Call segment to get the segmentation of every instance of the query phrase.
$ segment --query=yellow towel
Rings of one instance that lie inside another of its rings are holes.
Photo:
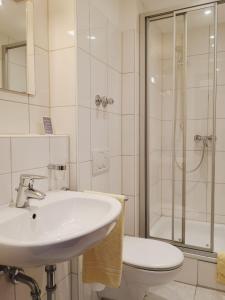
[[[225,284],[225,252],[222,252],[218,254],[217,259],[217,282],[220,283]]]
[[[100,194],[113,197],[120,201],[122,205],[122,211],[117,223],[112,231],[106,238],[93,248],[86,251],[83,256],[83,283],[100,283],[112,288],[117,288],[120,286],[122,273],[122,249],[123,245],[124,223],[124,215],[125,197],[121,195],[104,194]]]

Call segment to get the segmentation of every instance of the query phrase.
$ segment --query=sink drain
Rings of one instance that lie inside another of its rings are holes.
[[[35,214],[33,214],[32,217],[32,219],[36,219],[37,215]]]

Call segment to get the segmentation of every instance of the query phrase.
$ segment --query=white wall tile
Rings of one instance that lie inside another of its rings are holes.
[[[43,137],[34,138],[30,137],[26,138],[20,138],[14,137],[11,139],[12,151],[12,171],[14,172],[23,170],[27,170],[37,168],[44,167],[48,165],[49,159],[49,138]],[[42,151],[39,150],[41,149]]]
[[[28,105],[14,102],[4,101],[0,101],[0,134],[25,134],[29,133],[29,122]]]
[[[0,174],[9,173],[11,170],[11,153],[10,142],[10,138],[0,138]]]
[[[90,66],[91,59],[89,55],[80,49],[78,49],[78,72],[77,76],[78,84],[78,92],[77,101],[79,105],[83,106],[90,107],[91,95],[91,64]]]
[[[161,152],[162,151],[158,150],[150,153],[150,168],[149,170],[150,174],[149,180],[150,178],[150,184],[153,185],[158,183],[161,179],[161,163],[162,165],[161,158]]]
[[[69,139],[68,137],[60,136],[51,136],[50,139],[50,163],[55,164],[65,164],[69,162]]]
[[[155,85],[150,83],[148,101],[149,99],[147,106],[148,116],[158,119],[161,119],[162,107],[163,105],[163,120],[170,120],[172,115],[172,106],[171,108],[172,100],[172,94],[171,96],[169,95],[173,92],[171,91],[161,93],[161,87],[159,88]],[[167,110],[165,109],[170,108]]]
[[[107,69],[106,65],[100,62],[95,59],[92,59],[91,62],[91,107],[96,109],[95,100],[96,95],[100,95],[101,97],[106,96],[107,96]]]
[[[162,179],[172,179],[172,151],[162,151]]]
[[[200,88],[195,88],[187,89],[187,97],[186,101],[187,115],[187,119],[206,119],[208,116],[208,108],[209,94],[208,87],[204,87]],[[174,109],[174,107],[171,108]]]
[[[218,52],[217,65],[217,84],[220,85],[224,85],[225,83],[225,52],[220,52],[219,54]]]
[[[90,17],[89,4],[89,0],[78,0],[77,3],[77,16],[76,14],[77,20],[77,24],[78,46],[88,52],[90,51],[90,38],[89,40],[90,34]]]
[[[135,71],[135,31],[133,30],[129,30],[124,32],[123,33],[123,73],[130,73]]]
[[[50,80],[51,102],[51,106],[56,106],[75,105],[76,101],[75,84],[75,47],[70,47],[72,48],[67,48],[62,50],[52,51],[50,54]]]
[[[5,175],[0,175],[0,205],[6,204],[10,203],[11,199],[11,174],[3,174]]]
[[[216,122],[216,150],[219,151],[225,151],[225,138],[224,134],[225,130],[225,119],[217,119]]]
[[[50,114],[49,109],[48,107],[47,107],[31,105],[29,106],[30,118],[30,134],[44,134],[43,117],[49,117]]]
[[[121,115],[109,113],[109,147],[110,155],[112,156],[116,156],[121,155],[121,137],[122,133],[121,122]]]
[[[70,261],[65,261],[67,262],[58,263],[56,267],[56,274],[55,279],[56,283],[59,283],[61,281],[70,274],[71,270],[71,266]]]
[[[211,174],[209,170],[210,165],[211,161],[210,154],[208,151],[208,160],[205,158],[197,171],[190,173],[189,171],[187,175],[187,180],[193,181],[197,181],[204,182],[210,181],[210,178]],[[196,167],[199,163],[201,159],[202,155],[202,151],[200,150],[196,151],[188,151],[186,152],[187,170],[191,170]],[[182,174],[181,172],[178,173],[178,176]],[[178,154],[179,156],[179,151]],[[182,153],[181,156],[182,158]]]
[[[108,135],[109,129],[108,131],[109,121],[108,123],[109,118],[109,114],[106,112],[96,110],[92,110],[91,113],[91,147],[92,151],[101,150],[108,150],[109,146],[109,139]]]
[[[155,100],[159,100],[154,102],[156,102],[155,105],[157,108],[157,103],[159,108],[157,109],[155,109],[153,110],[158,112],[155,116],[157,119],[161,112],[161,106],[162,106],[162,120],[173,120],[174,116],[174,103],[173,92],[171,91],[164,91],[162,95],[162,105],[160,106],[160,98]],[[153,116],[154,118],[154,115]]]
[[[110,193],[121,194],[122,190],[122,169],[122,163],[121,156],[117,156],[110,159],[110,190],[109,188]]]
[[[166,143],[167,139],[169,142],[169,134],[166,138],[165,134],[165,130],[163,130],[163,136],[161,139],[161,129],[164,124],[164,121],[162,125],[161,120],[153,119],[151,118],[149,123],[148,121],[148,126],[150,126],[148,133],[149,135],[149,146],[150,150],[157,150],[161,149],[161,142],[163,146],[164,140]],[[170,131],[170,127],[164,129],[168,129],[168,133]],[[163,149],[165,149],[164,146],[167,147],[164,144]]]
[[[70,162],[76,163],[76,153],[77,155],[76,146],[76,116],[75,107],[71,107],[69,106],[67,107],[56,107],[51,109],[51,114],[53,126],[54,133],[57,134],[62,134],[69,135],[70,137]]]
[[[190,87],[195,87],[208,86],[209,80],[209,72],[208,74],[209,68],[208,64],[209,58],[207,54],[205,55],[206,54],[202,55],[198,55],[192,56],[188,58],[187,78],[187,86]]]
[[[224,183],[225,181],[225,152],[216,152],[216,158],[215,175],[215,182],[218,183]]]
[[[91,163],[89,160],[88,162],[84,162],[79,164],[79,191],[91,190],[91,186],[92,168]]]
[[[71,261],[71,272],[74,274],[78,274],[78,267],[79,261],[79,257],[74,257]]]
[[[135,110],[135,78],[134,74],[124,74],[122,77],[122,114],[134,114]]]
[[[69,275],[60,282],[58,283],[57,288],[56,296],[56,300],[71,300],[71,275]]]
[[[74,163],[70,163],[69,167],[70,169],[70,185],[69,183],[70,190],[76,191],[77,189],[77,165]]]
[[[79,296],[78,293],[79,289],[78,284],[78,276],[74,274],[72,274],[72,300],[79,300]]]
[[[67,5],[59,0],[51,0],[47,3],[49,3],[49,45],[50,50],[62,49],[63,48],[70,47],[74,46],[74,35],[72,32],[74,31],[75,23],[74,25],[75,15],[74,17],[75,12],[74,1],[72,0],[67,0]]]
[[[109,21],[108,28],[108,62],[110,66],[111,66],[118,71],[121,72],[122,62],[122,34],[120,30],[115,26],[111,23]]]
[[[163,91],[168,91],[173,89],[173,60],[171,59],[164,59],[162,65],[162,73],[163,87]]]
[[[29,96],[29,103],[32,104],[40,105],[49,107],[50,103],[49,90],[49,57],[48,52],[38,47],[35,47],[35,95],[33,96]]]
[[[125,155],[134,155],[135,153],[135,119],[134,115],[127,115],[122,117],[122,154]]]
[[[171,211],[172,207],[172,188],[173,184],[172,180],[162,180],[162,208],[163,216],[166,209]]]
[[[171,121],[162,121],[162,149],[165,150],[171,150],[173,145],[173,122]],[[151,126],[152,123],[152,130],[151,127],[150,127],[151,133],[153,135],[160,135],[160,133],[158,129],[156,128],[158,127],[157,125],[159,122],[155,120],[152,120],[150,125]],[[159,148],[160,146],[160,142],[159,138],[154,138],[152,137],[152,141],[151,141],[153,145],[154,146]],[[156,142],[157,140],[157,144]]]
[[[122,192],[123,194],[131,196],[135,194],[135,160],[134,156],[123,156],[122,159],[123,170],[122,173],[122,179],[123,183]]]
[[[34,28],[35,36],[34,34],[35,40],[35,45],[47,50],[48,50],[49,43],[48,28],[48,2],[44,0],[34,0]],[[41,23],[40,21],[41,19]]]
[[[205,183],[197,182],[187,182],[186,193],[186,210],[188,211],[200,213],[205,213],[206,215],[206,211],[207,207],[206,208],[207,200],[207,186]],[[198,199],[197,201],[195,200]]]
[[[91,161],[91,111],[89,108],[79,107],[78,110],[79,133],[78,134],[79,162]]]
[[[100,60],[106,63],[107,63],[108,59],[107,54],[108,45],[107,34],[108,21],[106,17],[95,7],[91,5],[90,12],[90,38],[91,50],[91,54]]]
[[[112,98],[114,101],[113,105],[108,106],[108,111],[111,112],[121,114],[122,106],[121,102],[122,92],[122,81],[121,83],[122,77],[121,79],[121,74],[114,70],[110,68],[108,70],[108,97]]]
[[[225,28],[223,23],[224,21],[224,17],[222,16],[223,12],[223,9],[219,10],[218,11],[218,19],[220,24],[218,24],[218,51],[225,51]]]
[[[168,25],[168,28],[170,28],[170,32],[166,33],[165,32],[162,36],[163,41],[162,48],[162,58],[164,59],[168,59],[173,57],[173,29],[172,27],[173,25],[171,21],[169,21],[167,25]]]
[[[208,53],[209,49],[209,30],[208,26],[201,27],[199,26],[193,30],[189,24],[189,26],[187,35],[188,41],[188,55],[193,55],[204,54]],[[190,14],[188,20],[189,18],[188,22],[192,22],[196,16]]]
[[[224,99],[225,89],[225,85],[221,86],[217,86],[217,107],[216,114],[217,118],[225,118],[225,103]]]
[[[110,188],[109,179],[109,172],[107,172],[96,176],[92,176],[92,190],[97,191],[103,192],[107,193],[108,192]]]
[[[225,184],[215,184],[215,214],[217,215],[221,215],[225,216],[225,207],[224,202]],[[211,200],[210,198],[210,202],[211,204]],[[209,211],[211,208],[210,206]]]

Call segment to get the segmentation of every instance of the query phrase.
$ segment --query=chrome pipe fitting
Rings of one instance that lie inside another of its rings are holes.
[[[48,167],[49,170],[66,171],[67,168],[66,165],[53,164],[49,164]]]
[[[21,283],[28,286],[30,288],[32,300],[41,300],[41,291],[37,283],[33,278],[29,276],[24,273],[23,269],[15,267],[7,266],[0,266],[0,273],[1,273],[8,277],[8,278],[12,284],[16,284],[20,282]]]
[[[47,296],[47,300],[52,300],[57,287],[55,283],[55,276],[56,266],[54,265],[49,265],[45,266],[45,271],[47,275],[47,283],[46,288]]]
[[[104,109],[105,107],[106,109],[107,105],[111,105],[114,104],[115,100],[114,102],[114,99],[106,97],[106,96],[101,97],[100,95],[96,95],[95,99],[95,103],[97,107],[100,107],[101,104]]]

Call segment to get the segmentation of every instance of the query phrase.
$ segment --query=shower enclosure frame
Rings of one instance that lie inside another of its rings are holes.
[[[174,29],[173,30],[173,46],[175,50],[176,36],[176,16],[180,14],[206,8],[213,8],[214,14],[214,27],[215,41],[214,56],[213,85],[213,107],[212,158],[211,187],[211,215],[210,238],[210,247],[208,248],[185,244],[185,224],[186,220],[185,213],[186,196],[185,185],[186,167],[184,163],[184,169],[182,174],[183,178],[182,191],[182,241],[178,242],[174,240],[174,208],[172,210],[172,239],[166,241],[184,249],[187,252],[214,257],[217,255],[214,251],[214,232],[215,188],[215,164],[216,120],[216,108],[217,86],[217,22],[217,14],[218,4],[225,2],[224,0],[220,1],[196,1],[196,5],[188,7],[175,7],[170,11],[166,10],[158,11],[155,13],[145,13],[140,16],[140,225],[140,234],[142,237],[149,238],[149,237],[165,241],[166,240],[149,236],[149,229],[148,198],[147,200],[148,192],[147,180],[148,178],[148,155],[147,109],[147,38],[147,27],[150,18],[153,21],[168,17],[169,18],[173,18]],[[175,54],[174,50],[173,65],[173,96],[175,100],[175,90],[176,74],[175,69],[176,67]],[[187,37],[185,34],[185,59],[187,59]],[[174,207],[174,171],[172,180],[173,184],[172,195],[173,193],[172,201]],[[175,165],[175,150],[173,146],[173,169]],[[184,136],[184,141],[186,141],[186,136]],[[174,135],[175,133],[175,125],[174,127]],[[187,26],[186,21],[184,26]],[[172,141],[175,141],[174,136]]]

